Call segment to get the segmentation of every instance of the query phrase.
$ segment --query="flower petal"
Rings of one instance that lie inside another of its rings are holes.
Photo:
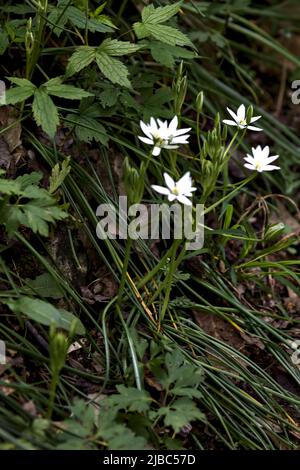
[[[168,200],[171,202],[175,200],[176,198],[177,200],[177,196],[174,194],[170,193],[168,196]]]
[[[178,180],[176,184],[176,188],[178,189],[179,193],[184,194],[187,192],[189,192],[191,187],[192,187],[192,180],[190,174],[190,172],[187,172]]]
[[[224,124],[232,126],[236,126],[238,125],[237,122],[230,120],[224,119],[223,122]]]
[[[147,126],[141,119],[140,124],[140,126],[145,135],[149,137],[150,139],[152,136],[152,134],[150,129],[149,126]]]
[[[263,159],[267,159],[269,155],[270,151],[270,150],[269,146],[265,146],[262,150],[262,157]]]
[[[160,154],[161,150],[161,148],[157,146],[154,146],[152,153],[153,156],[158,156]]]
[[[175,137],[176,135],[176,137],[180,135],[182,135],[187,133],[192,129],[190,128],[184,128],[182,129],[176,130],[174,134]]]
[[[163,177],[164,175],[164,179],[166,184],[169,189],[170,190],[172,191],[174,189],[175,185],[175,183],[173,179],[170,175],[167,174],[169,173],[164,172]]]
[[[238,117],[231,109],[227,107],[228,108],[226,108],[228,112],[231,116],[236,124],[237,120],[238,122]]]
[[[237,116],[239,121],[245,120],[246,115],[246,111],[245,106],[244,104],[241,104],[238,109],[237,112]]]
[[[186,196],[182,195],[178,195],[177,198],[178,201],[185,205],[187,205],[191,206],[192,204],[192,203]]]
[[[172,144],[187,144],[188,142],[189,141],[185,140],[189,138],[189,136],[180,136],[172,138],[171,143]]]
[[[245,167],[251,170],[256,170],[256,169],[253,165],[249,163],[245,163],[244,166]]]
[[[255,127],[255,126],[248,125],[247,128],[248,130],[257,131],[263,131],[263,129]]]
[[[152,131],[157,131],[158,129],[158,127],[156,121],[152,116],[150,119],[150,121],[151,131],[154,132]]]
[[[254,116],[252,117],[250,122],[252,123],[255,122],[261,118],[263,116]]]
[[[266,159],[267,164],[270,165],[268,164],[274,161],[278,158],[279,158],[279,155],[274,155],[276,156],[271,156]]]
[[[171,135],[173,135],[175,133],[178,126],[178,117],[175,115],[173,119],[171,121],[169,125],[168,129]]]
[[[143,142],[150,145],[154,145],[154,141],[151,139],[146,137],[138,136],[138,140],[139,139]]]
[[[262,171],[270,171],[282,169],[280,167],[273,165],[266,165],[265,168],[264,166]]]
[[[168,195],[170,194],[170,190],[168,188],[161,186],[155,185],[151,185],[151,188],[155,191],[159,193],[159,194]]]

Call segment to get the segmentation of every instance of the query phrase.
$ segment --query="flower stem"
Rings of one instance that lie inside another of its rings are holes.
[[[172,247],[170,255],[171,256],[168,273],[165,282],[166,290],[164,299],[162,307],[160,313],[159,323],[161,324],[164,318],[169,302],[170,295],[172,287],[172,279],[175,271],[177,267],[176,258],[176,256],[177,250],[182,240],[180,239],[179,239],[174,241]]]
[[[132,244],[132,240],[131,238],[127,238],[125,250],[124,262],[123,263],[121,277],[118,293],[117,304],[118,307],[120,307],[122,299],[127,275],[127,271],[129,263],[130,256]]]

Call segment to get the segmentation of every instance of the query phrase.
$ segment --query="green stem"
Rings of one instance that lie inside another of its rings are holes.
[[[169,302],[170,295],[172,287],[172,279],[177,267],[176,260],[176,256],[177,250],[182,240],[175,240],[173,243],[171,251],[171,257],[167,277],[164,284],[166,288],[165,296],[164,299],[162,307],[160,313],[160,324],[161,324],[164,318]]]
[[[50,420],[52,416],[53,412],[55,399],[57,386],[58,384],[59,375],[57,372],[53,372],[51,382],[49,394],[49,403],[48,407],[47,418]]]
[[[129,263],[130,256],[132,244],[133,239],[129,238],[128,238],[126,242],[125,253],[124,261],[123,263],[121,277],[118,293],[117,304],[118,307],[120,307],[122,299],[124,289],[127,275],[127,271]]]

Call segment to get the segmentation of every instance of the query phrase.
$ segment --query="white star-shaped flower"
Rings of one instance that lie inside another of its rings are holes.
[[[248,155],[244,159],[247,163],[244,164],[245,167],[249,169],[258,171],[259,172],[277,170],[281,167],[269,164],[277,159],[280,155],[269,156],[270,151],[269,146],[265,146],[263,149],[260,145],[255,148],[252,148],[252,155],[246,154]]]
[[[239,128],[240,129],[247,129],[255,131],[262,131],[263,129],[250,125],[247,125],[246,116],[246,109],[244,105],[242,103],[237,110],[237,113],[235,113],[231,109],[227,107],[227,110],[231,116],[232,116],[233,120],[230,120],[224,119],[223,122],[224,123],[231,126],[235,126]],[[255,116],[251,118],[250,124],[254,123],[256,121],[262,117],[260,116]]]
[[[177,200],[183,204],[188,205],[192,205],[192,202],[187,198],[192,196],[192,192],[198,189],[192,186],[192,179],[189,172],[188,172],[176,182],[165,172],[163,175],[167,187],[155,185],[150,186],[157,192],[164,195],[167,195],[170,202],[176,200]]]
[[[152,155],[157,156],[160,154],[162,148],[169,149],[174,149],[178,148],[179,144],[187,144],[188,142],[189,135],[186,135],[192,128],[177,129],[178,125],[178,119],[176,115],[168,125],[168,121],[162,121],[159,119],[155,120],[152,116],[150,120],[150,124],[146,125],[143,121],[140,121],[140,126],[146,137],[138,136],[141,141],[145,143],[153,146]]]

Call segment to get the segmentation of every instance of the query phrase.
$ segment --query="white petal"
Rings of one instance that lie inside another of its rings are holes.
[[[267,159],[269,155],[270,151],[269,146],[265,146],[262,150],[262,157],[265,159]]]
[[[247,163],[243,165],[245,166],[243,167],[245,167],[251,170],[256,170],[256,169],[252,164],[248,163]]]
[[[188,172],[184,174],[184,176],[179,179],[176,184],[176,188],[178,189],[179,193],[184,194],[185,192],[189,192],[191,187],[192,187],[192,178],[191,180],[190,172]]]
[[[157,131],[158,127],[156,121],[152,116],[150,119],[151,131]]]
[[[176,145],[165,145],[164,143],[163,148],[168,149],[176,149],[180,146]]]
[[[182,129],[176,130],[174,134],[175,137],[176,135],[176,137],[180,135],[182,135],[187,133],[192,129],[190,128],[184,128]]]
[[[161,148],[156,146],[153,148],[152,155],[154,156],[158,156],[160,154],[161,150]]]
[[[238,109],[237,112],[237,116],[239,121],[241,121],[245,119],[246,115],[246,110],[244,104],[241,104]]]
[[[273,165],[265,165],[267,166],[263,167],[263,171],[268,171],[279,170],[280,168],[280,167]]]
[[[192,203],[187,197],[183,195],[179,195],[178,197],[177,195],[177,200],[182,203],[182,204],[191,206],[192,204]]]
[[[172,177],[165,172],[163,175],[164,177],[165,182],[168,188],[172,191],[174,189],[175,185],[175,183]]]
[[[172,138],[171,143],[172,144],[187,144],[188,142],[189,141],[185,140],[189,138],[189,136],[178,136],[180,137],[176,137]]]
[[[268,164],[274,161],[278,158],[279,158],[279,155],[274,155],[276,156],[271,156],[266,159],[267,164]]]
[[[168,195],[168,200],[171,202],[175,200],[176,198],[177,200],[177,196],[171,193]]]
[[[237,120],[238,122],[238,117],[231,109],[227,107],[227,110],[229,114],[230,114],[236,124]]]
[[[237,123],[235,121],[224,119],[223,122],[224,124],[232,126],[237,126]]]
[[[161,186],[155,185],[151,185],[151,188],[155,191],[159,193],[164,195],[168,195],[170,194],[170,190],[167,188]]]
[[[149,127],[142,121],[140,121],[140,126],[145,135],[149,137],[150,139],[152,136],[151,131]]]
[[[178,118],[179,117],[175,116],[174,117],[171,121],[168,128],[171,135],[175,133],[178,126]]]
[[[259,128],[258,128],[254,126],[249,125],[248,127],[247,125],[247,129],[254,131],[263,131],[263,129]]]
[[[146,137],[138,136],[139,139],[143,142],[150,145],[154,145],[154,141],[153,140]]]
[[[263,116],[255,116],[253,117],[252,117],[250,122],[252,123],[255,122],[261,118]]]

